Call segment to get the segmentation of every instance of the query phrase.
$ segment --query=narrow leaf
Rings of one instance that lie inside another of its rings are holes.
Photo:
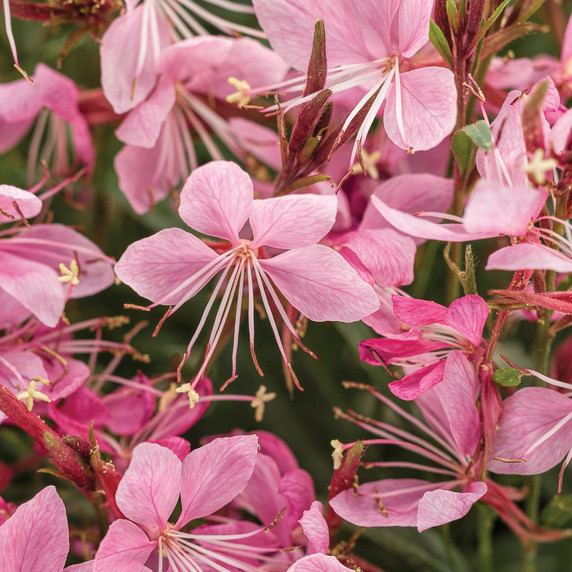
[[[453,67],[453,63],[451,51],[448,43],[443,32],[432,19],[430,21],[429,38],[432,43],[444,60],[452,70]]]
[[[485,23],[475,37],[473,44],[478,43],[485,35],[502,13],[511,0],[503,0],[503,1],[491,16]]]

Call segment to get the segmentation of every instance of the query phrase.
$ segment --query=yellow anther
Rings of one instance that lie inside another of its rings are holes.
[[[59,268],[61,275],[57,280],[63,283],[69,282],[74,286],[79,284],[79,267],[76,260],[72,259],[68,269],[63,262],[59,264]]]
[[[265,403],[271,401],[276,397],[276,393],[266,393],[266,387],[262,384],[257,391],[255,397],[251,403],[251,407],[255,409],[255,419],[258,423],[262,421],[265,408]]]
[[[352,167],[351,174],[364,174],[375,180],[379,179],[379,171],[377,167],[377,164],[381,158],[381,153],[379,149],[369,154],[365,149],[361,149],[361,162],[356,162]]]
[[[335,439],[330,441],[330,443],[334,450],[332,453],[332,457],[334,462],[334,471],[340,468],[342,463],[343,455],[343,444],[339,440]]]
[[[193,409],[195,405],[199,402],[200,397],[198,393],[191,387],[190,383],[186,383],[175,389],[176,393],[187,393],[189,398],[189,405],[190,409]]]
[[[34,399],[39,399],[46,402],[51,402],[50,398],[42,392],[36,390],[36,382],[38,381],[43,384],[46,385],[50,384],[49,380],[39,377],[31,379],[28,388],[24,391],[17,395],[18,400],[25,400],[28,411],[32,410],[34,402]]]
[[[226,101],[229,103],[238,103],[238,108],[244,108],[250,101],[250,93],[251,87],[248,82],[238,79],[234,77],[229,77],[227,82],[237,89],[238,91],[226,97]]]
[[[558,164],[554,158],[545,159],[543,149],[539,148],[534,152],[533,159],[525,165],[521,167],[522,171],[533,176],[534,179],[540,186],[546,182],[546,172],[552,171]]]

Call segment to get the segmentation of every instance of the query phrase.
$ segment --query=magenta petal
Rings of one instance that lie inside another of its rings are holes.
[[[42,201],[32,193],[9,185],[0,185],[0,209],[15,219],[19,219],[20,215],[12,204],[15,202],[23,216],[26,218],[34,217],[39,213],[42,207]],[[0,214],[0,223],[3,217],[7,216],[4,214]],[[8,221],[7,217],[5,220]]]
[[[455,329],[466,337],[474,346],[478,346],[481,342],[483,329],[487,319],[489,311],[488,306],[484,300],[479,296],[475,295],[468,295],[455,300],[450,306],[445,316],[444,323]]]
[[[545,472],[561,461],[572,447],[572,400],[566,396],[550,389],[535,387],[521,388],[504,401],[502,413],[494,442],[492,455],[493,459],[489,460],[488,468],[493,472],[504,474],[536,474]]]
[[[226,239],[235,244],[239,243],[239,233],[249,216],[253,199],[253,186],[250,177],[239,166],[232,162],[218,161],[213,161],[194,170],[184,185],[180,199],[179,215],[191,228],[208,235]]]
[[[308,553],[315,552],[327,553],[329,542],[328,526],[323,515],[323,505],[318,501],[314,501],[309,509],[304,512],[302,518],[298,521],[302,526],[305,536],[309,539]]]
[[[324,237],[334,224],[337,208],[337,199],[335,195],[328,196],[308,194],[304,195],[293,195],[253,201],[249,220],[253,233],[252,249],[263,245],[284,249],[300,248],[315,244]]]
[[[54,270],[43,264],[22,258],[9,253],[0,251],[0,287],[17,300],[47,326],[53,327],[57,324],[64,309],[64,291],[57,279],[57,275]]]
[[[421,368],[410,374],[405,376],[399,380],[391,382],[388,387],[393,394],[403,400],[414,400],[424,392],[441,382],[443,379],[445,364],[445,360],[441,360]]]
[[[260,265],[270,276],[278,288],[293,306],[313,321],[326,321],[333,320],[345,322],[353,322],[369,315],[379,307],[379,301],[372,287],[361,280],[357,273],[337,252],[323,245],[314,245],[309,247],[290,250],[271,259],[260,261]]]
[[[133,449],[133,455],[128,468],[118,486],[116,497],[117,505],[126,517],[139,524],[150,527],[157,527],[158,531],[164,530],[167,525],[167,521],[177,503],[181,487],[181,461],[169,449],[153,443],[142,443]]]
[[[335,556],[329,556],[325,554],[311,554],[313,555],[306,556],[297,561],[287,569],[287,572],[351,572],[351,570],[340,563]]]
[[[140,295],[155,302],[161,300],[161,304],[174,305],[187,296],[190,288],[185,288],[173,295],[170,294],[175,288],[191,277],[202,268],[217,257],[216,253],[195,236],[180,229],[173,228],[163,230],[152,236],[138,241],[130,245],[115,266],[115,271],[118,277],[132,288]]]
[[[183,463],[183,481],[181,493],[182,511],[176,525],[178,529],[191,520],[209,515],[218,510],[235,498],[246,486],[253,472],[258,452],[258,438],[254,435],[242,435],[234,437],[219,438],[191,452]]]
[[[125,572],[142,572],[147,569],[143,566],[156,545],[157,547],[157,542],[150,541],[144,531],[133,523],[124,519],[119,519],[112,523],[101,543],[95,557],[93,572],[107,572],[114,570]]]
[[[37,494],[33,499],[19,506],[15,513],[0,527],[0,571],[33,571],[60,572],[63,568],[69,551],[69,539],[66,512],[64,504],[53,486],[48,486]]]
[[[330,500],[330,505],[336,513],[344,519],[358,526],[370,527],[375,526],[415,526],[417,522],[417,509],[419,500],[426,492],[439,487],[438,483],[430,483],[426,481],[417,479],[388,479],[366,483],[359,486],[357,492],[352,488],[345,490]],[[385,510],[380,512],[379,498]]]
[[[540,244],[523,243],[505,247],[498,250],[489,256],[485,270],[509,270],[538,269],[553,270],[557,272],[567,273],[572,272],[572,259],[561,252]]]
[[[393,295],[392,298],[394,313],[404,323],[411,326],[422,326],[442,322],[447,314],[447,308],[432,301],[421,300],[404,296]]]
[[[389,92],[383,117],[385,129],[389,137],[399,148],[420,151],[430,149],[438,145],[454,129],[456,120],[456,101],[457,97],[454,81],[454,76],[450,70],[437,67],[426,67],[400,74],[401,90],[401,111],[398,107],[399,103],[395,79]],[[399,116],[402,120],[405,139],[402,137],[398,121]]]
[[[478,501],[487,491],[487,485],[483,482],[470,483],[461,493],[446,490],[430,491],[425,493],[419,503],[417,524],[419,532],[437,526],[459,519],[467,514],[474,503]]]

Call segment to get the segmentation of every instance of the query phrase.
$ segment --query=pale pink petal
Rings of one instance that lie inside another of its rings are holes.
[[[187,440],[177,436],[174,435],[157,440],[156,443],[172,451],[176,455],[178,459],[182,462],[190,452],[190,444]]]
[[[6,252],[0,251],[0,287],[33,313],[41,321],[48,326],[53,327],[57,324],[64,309],[65,302],[63,289],[54,270],[43,264],[25,259]]]
[[[474,503],[478,501],[487,491],[487,485],[483,482],[470,483],[461,493],[446,490],[430,491],[425,493],[419,504],[417,525],[419,532],[456,520],[466,515]]]
[[[402,322],[411,326],[423,326],[444,321],[447,314],[447,308],[432,301],[423,300],[402,296],[394,295],[392,298],[394,313]]]
[[[164,530],[167,525],[167,521],[176,505],[178,500],[182,481],[181,462],[174,453],[165,447],[152,443],[142,443],[135,448],[128,468],[119,484],[116,495],[117,505],[126,517],[138,524],[150,527],[156,527],[160,531]]]
[[[157,74],[157,66],[159,55],[151,46],[152,43],[148,37],[147,44],[144,48],[144,62],[138,75],[137,66],[142,43],[142,34],[150,31],[143,32],[144,19],[143,12],[147,9],[152,20],[154,12],[159,46],[162,50],[169,43],[166,29],[161,19],[157,18],[156,12],[150,6],[146,7],[142,4],[129,13],[113,21],[103,36],[100,53],[101,57],[101,81],[105,96],[113,107],[115,112],[121,114],[132,109],[146,98],[154,86]]]
[[[150,96],[129,113],[116,131],[116,135],[119,140],[127,144],[151,149],[156,143],[163,124],[175,104],[176,95],[173,83],[168,78],[162,78]]]
[[[467,203],[463,219],[463,225],[469,233],[495,233],[500,235],[523,236],[527,233],[531,224],[531,220],[536,218],[546,200],[547,193],[529,186],[507,187],[496,182],[479,179]]]
[[[240,242],[239,233],[249,216],[253,200],[253,186],[250,177],[236,163],[223,161],[213,161],[194,170],[186,182],[181,193],[181,203],[179,209],[179,215],[191,228],[208,235],[226,239],[236,245]]]
[[[191,277],[208,263],[216,259],[217,255],[214,251],[193,235],[180,229],[173,228],[163,230],[150,237],[138,241],[130,245],[115,266],[115,271],[118,277],[132,288],[140,295],[154,302],[162,300],[161,304],[174,305],[187,296],[190,288],[185,288],[173,295],[169,295],[175,288]]]
[[[347,572],[352,570],[342,565],[335,556],[329,556],[325,554],[311,554],[313,555],[306,556],[297,561],[287,569],[287,572]]]
[[[550,389],[535,387],[521,388],[504,401],[498,430],[495,436],[492,454],[493,459],[489,460],[488,467],[492,472],[506,474],[537,474],[545,472],[561,461],[572,447],[572,401],[566,396]]]
[[[417,514],[418,502],[426,492],[439,487],[439,483],[430,483],[426,481],[417,479],[388,479],[363,484],[358,487],[357,492],[352,488],[347,489],[330,500],[330,505],[336,513],[344,519],[358,526],[370,527],[375,526],[415,526],[417,522]]]
[[[66,513],[64,504],[53,486],[48,486],[37,494],[33,499],[19,506],[15,513],[0,527],[0,549],[1,559],[0,568],[3,572],[14,571],[33,571],[60,572],[63,568],[69,551],[69,537]]]
[[[561,60],[565,78],[572,75],[572,64],[570,60],[572,59],[572,18],[569,18],[565,31],[564,37],[562,43]]]
[[[0,114],[0,153],[4,153],[16,146],[33,124],[35,118],[33,117],[25,119],[21,121],[8,121]],[[0,91],[0,103],[4,102],[3,101],[2,93]]]
[[[443,380],[445,365],[445,360],[441,360],[421,368],[412,373],[407,375],[400,379],[392,382],[388,386],[391,392],[397,397],[404,400],[413,400],[418,398],[421,394],[435,386]]]
[[[320,195],[307,194],[303,195],[293,195],[253,201],[249,220],[253,233],[252,249],[264,245],[284,249],[300,248],[315,244],[329,231],[334,223],[337,209],[337,200],[335,195],[326,196]]]
[[[282,163],[279,143],[279,139],[275,131],[243,117],[231,117],[228,121],[228,125],[231,130],[245,151],[261,162],[277,171],[281,169]]]
[[[64,568],[64,572],[93,572],[95,568],[95,560],[91,560],[86,562],[73,565]]]
[[[405,58],[410,58],[426,44],[429,42],[429,23],[433,7],[433,0],[401,0],[397,14],[398,22],[398,26],[393,26],[393,38],[399,47],[399,51]]]
[[[144,565],[152,550],[157,546],[157,542],[150,541],[145,532],[135,524],[125,519],[119,519],[112,523],[101,543],[95,557],[93,572],[107,572],[114,570],[125,572],[142,572],[148,570]]]
[[[523,243],[502,248],[490,255],[487,261],[486,270],[510,270],[533,269],[543,269],[566,273],[572,272],[572,259],[561,252],[540,244]]]
[[[489,314],[488,304],[479,296],[475,295],[468,295],[457,299],[452,303],[448,309],[443,322],[464,335],[475,347],[481,344],[483,329]]]
[[[0,209],[15,219],[19,221],[20,215],[13,205],[14,201],[17,205],[19,210],[25,218],[34,217],[39,213],[42,207],[42,201],[32,193],[9,185],[1,185],[0,186]],[[8,222],[10,219],[4,214],[0,213],[0,222]]]
[[[308,539],[309,543],[307,553],[319,552],[320,553],[327,553],[329,542],[329,536],[328,527],[323,515],[323,505],[318,501],[314,501],[309,509],[305,511],[299,522],[303,529],[305,535]]]
[[[400,74],[401,90],[401,111],[398,107],[399,104],[395,78],[388,94],[384,115],[384,127],[390,139],[399,147],[419,151],[430,149],[438,145],[455,128],[456,116],[456,102],[457,96],[452,72],[446,68],[428,67],[414,70]],[[398,121],[398,116],[402,118],[405,141],[401,134]]]
[[[253,472],[258,452],[258,440],[256,435],[243,435],[239,436],[217,439],[191,452],[183,463],[183,481],[181,493],[182,511],[177,523],[178,528],[193,519],[207,516],[218,510],[235,498],[246,486]]]
[[[293,306],[313,321],[327,321],[332,320],[346,322],[356,321],[374,312],[379,306],[379,301],[372,287],[361,280],[356,272],[338,253],[323,245],[314,245],[305,248],[290,250],[271,259],[260,261],[260,265],[270,276],[278,288]]]
[[[569,110],[561,117],[557,121],[550,132],[549,141],[555,153],[560,154],[566,150],[568,141],[569,141],[572,133],[572,109]]]

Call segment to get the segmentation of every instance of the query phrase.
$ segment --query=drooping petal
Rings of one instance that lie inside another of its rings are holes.
[[[556,250],[540,244],[526,243],[519,243],[519,244],[508,246],[500,249],[490,255],[485,270],[506,270],[539,269],[552,270],[558,272],[567,273],[572,272],[572,259],[564,254]]]
[[[392,298],[394,313],[402,322],[411,326],[422,326],[442,322],[445,318],[447,314],[447,308],[435,302],[431,301],[417,299],[404,296],[393,295]]]
[[[287,572],[347,572],[352,570],[340,563],[335,556],[330,556],[318,553],[303,557],[288,568]]]
[[[390,390],[395,396],[407,401],[417,399],[421,394],[435,386],[443,380],[445,365],[445,360],[440,360],[419,369],[412,373],[407,375],[400,379],[392,382],[388,386]]]
[[[489,460],[488,467],[492,472],[504,474],[536,474],[545,472],[561,461],[572,447],[572,401],[567,396],[549,389],[537,387],[527,387],[519,390],[504,401],[498,430],[495,436],[492,455],[493,459]]]
[[[456,299],[450,306],[447,311],[444,322],[464,335],[474,346],[478,346],[481,342],[483,329],[487,319],[489,311],[486,303],[480,296],[474,295],[469,295]]]
[[[337,208],[337,199],[335,195],[326,196],[322,195],[304,194],[306,195],[293,195],[253,201],[249,220],[253,233],[252,249],[264,245],[284,249],[300,248],[313,245],[326,235],[334,224]]]
[[[1,557],[0,568],[2,572],[39,570],[58,572],[63,569],[69,551],[69,537],[66,513],[64,504],[53,486],[48,486],[37,494],[33,499],[19,506],[15,513],[0,527],[0,553]]]
[[[329,544],[329,538],[328,527],[323,515],[323,505],[318,501],[314,501],[309,509],[305,511],[299,522],[302,526],[305,536],[309,539],[309,544],[307,550],[308,553],[316,552],[323,553],[327,552]]]
[[[249,216],[253,200],[253,189],[252,180],[236,163],[223,161],[213,161],[194,170],[187,180],[181,193],[181,203],[179,209],[179,215],[191,228],[208,235],[226,239],[235,245],[240,242],[239,233]]]
[[[33,217],[39,213],[42,207],[42,201],[32,193],[9,185],[2,185],[0,187],[0,210],[4,212],[0,216],[0,222],[4,221],[7,222],[8,218],[2,219],[8,215],[17,220],[20,216],[20,213],[26,218]],[[13,204],[15,201],[20,212],[17,211]]]
[[[157,543],[150,540],[142,529],[130,521],[123,519],[119,519],[112,523],[101,543],[95,557],[93,572],[108,572],[112,570],[120,570],[124,572],[143,572],[147,570],[144,564]]]
[[[395,79],[388,94],[384,115],[384,127],[390,139],[399,147],[416,151],[431,149],[440,143],[455,128],[456,116],[456,102],[457,96],[452,72],[446,68],[429,67],[413,70],[400,74],[401,98],[397,92]],[[398,122],[402,122],[404,139]]]
[[[430,491],[425,493],[419,504],[417,525],[419,532],[456,520],[466,515],[474,503],[478,501],[487,491],[487,485],[483,482],[470,483],[462,492],[457,492],[446,490]]]
[[[400,54],[407,58],[411,57],[425,45],[429,42],[429,24],[433,7],[433,0],[401,0],[399,6],[396,16],[398,20],[398,25],[393,27],[392,32],[394,44],[397,44]]]
[[[379,301],[372,287],[361,280],[356,272],[338,253],[323,245],[314,245],[304,248],[290,250],[271,259],[260,261],[260,265],[270,276],[278,288],[293,306],[313,321],[326,321],[333,320],[345,322],[354,322],[374,312],[379,306]]]
[[[142,443],[135,448],[128,468],[119,484],[116,495],[117,505],[126,517],[138,524],[150,527],[156,527],[159,532],[166,528],[168,519],[178,501],[182,481],[181,462],[174,453],[165,447],[152,443]]]
[[[207,516],[218,510],[235,498],[246,486],[253,472],[258,452],[258,440],[256,435],[241,435],[236,437],[219,438],[191,452],[183,463],[183,481],[181,493],[182,511],[177,523],[177,529],[193,519]]]
[[[163,304],[172,305],[177,303],[188,295],[189,288],[185,288],[173,295],[168,296],[175,288],[191,277],[208,263],[216,259],[217,255],[214,251],[193,235],[180,229],[173,228],[163,230],[150,237],[138,241],[130,245],[115,266],[115,271],[118,277],[132,288],[140,295],[154,302],[163,299]]]

